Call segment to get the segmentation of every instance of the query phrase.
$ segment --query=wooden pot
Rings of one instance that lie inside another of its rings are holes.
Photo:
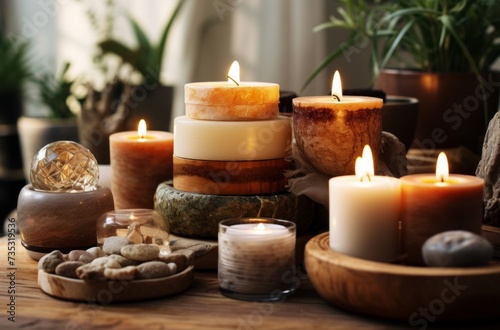
[[[472,73],[434,73],[389,69],[384,69],[376,81],[376,88],[381,89],[387,94],[414,97],[420,101],[420,107],[413,147],[423,149],[441,149],[465,146],[479,155],[486,130],[485,108],[483,98],[488,102],[489,119],[498,108],[500,73],[496,72],[491,72],[484,75],[485,93],[481,90],[479,82]]]

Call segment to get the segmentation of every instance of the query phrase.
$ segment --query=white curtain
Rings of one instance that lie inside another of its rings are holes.
[[[163,65],[162,76],[163,82],[175,85],[174,115],[184,114],[183,97],[183,84],[194,81],[223,80],[232,61],[239,60],[241,67],[241,79],[249,81],[265,81],[279,83],[282,89],[298,92],[306,78],[325,55],[325,36],[321,33],[313,33],[312,28],[327,19],[325,12],[325,0],[188,0],[169,37]],[[92,60],[100,36],[91,25],[86,12],[92,9],[102,20],[104,16],[105,0],[9,0],[9,7],[10,29],[15,36],[30,40],[35,57],[34,66],[45,71],[58,71],[64,62],[72,62],[72,75],[79,76],[83,75],[93,82],[103,76],[99,75]],[[133,43],[131,31],[125,18],[127,12],[139,21],[152,40],[157,40],[162,28],[177,2],[172,0],[116,0],[113,36],[128,43]],[[324,72],[302,94],[324,94],[328,89],[328,72]]]

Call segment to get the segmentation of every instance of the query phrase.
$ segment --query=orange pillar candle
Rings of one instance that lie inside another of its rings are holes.
[[[239,65],[237,61],[234,61],[228,73],[228,81],[203,82],[189,83],[185,85],[185,100],[186,116],[191,119],[202,120],[236,121],[255,120],[264,120],[275,119],[279,113],[279,85],[275,83],[240,81]]]
[[[408,263],[416,265],[423,265],[423,260],[421,250],[425,241],[435,234],[450,230],[466,230],[480,235],[483,216],[483,189],[484,181],[477,177],[465,175],[449,175],[447,160],[445,154],[441,152],[436,167],[436,174],[418,174],[405,176],[401,178],[402,217],[403,245],[407,258]]]
[[[142,119],[137,132],[130,131],[115,133],[110,136],[110,155],[112,174],[112,190],[116,209],[135,208],[145,208],[152,209],[154,205],[154,196],[157,186],[162,182],[172,179],[173,173],[173,134],[168,132],[156,131],[146,131],[146,127],[145,123]]]

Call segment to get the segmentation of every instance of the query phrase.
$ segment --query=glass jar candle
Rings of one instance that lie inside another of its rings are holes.
[[[228,297],[242,300],[259,301],[271,301],[280,300],[295,291],[295,255],[296,227],[294,223],[290,221],[267,218],[239,218],[224,220],[219,223],[218,244],[219,253],[218,266],[218,272],[219,286],[222,294]]]

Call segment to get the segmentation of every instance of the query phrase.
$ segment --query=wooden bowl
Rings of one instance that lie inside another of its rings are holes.
[[[177,274],[167,277],[155,279],[124,281],[107,281],[92,283],[88,283],[82,280],[69,278],[47,273],[41,270],[38,271],[38,284],[42,291],[54,297],[64,299],[76,301],[91,302],[106,305],[116,302],[125,302],[138,301],[163,297],[173,295],[181,292],[187,289],[192,283],[194,276],[194,266],[191,265],[183,271]]]
[[[330,249],[328,232],[315,237],[308,242],[305,249],[305,263],[308,275],[317,292],[328,302],[343,309],[367,315],[407,321],[412,325],[424,325],[428,322],[488,319],[500,317],[500,265],[494,264],[484,267],[462,268],[438,268],[416,267],[383,263],[359,259],[338,253]]]

